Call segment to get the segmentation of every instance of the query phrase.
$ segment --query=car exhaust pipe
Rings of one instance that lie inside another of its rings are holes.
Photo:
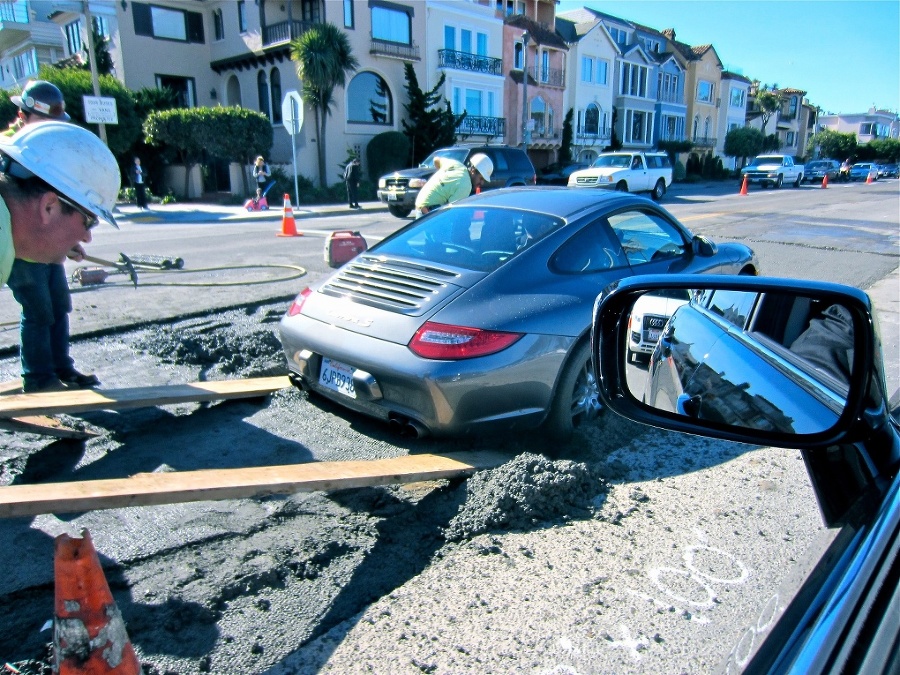
[[[426,427],[418,422],[405,416],[390,412],[388,420],[388,427],[391,432],[405,438],[417,439],[426,437],[429,433]]]
[[[308,387],[302,377],[297,374],[293,372],[289,372],[288,378],[292,385],[296,388],[301,391],[308,391]]]

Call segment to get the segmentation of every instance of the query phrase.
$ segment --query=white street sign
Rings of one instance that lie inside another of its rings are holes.
[[[299,132],[303,124],[304,118],[303,101],[301,95],[296,91],[289,91],[285,96],[282,105],[282,120],[285,128],[292,137]]]
[[[83,102],[85,114],[85,119],[88,123],[103,124],[118,124],[117,108],[115,98],[110,97],[88,96],[83,96]]]

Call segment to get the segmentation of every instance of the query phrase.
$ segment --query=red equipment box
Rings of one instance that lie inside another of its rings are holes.
[[[367,243],[360,233],[348,230],[333,231],[326,240],[324,248],[324,260],[330,267],[337,268],[353,258],[360,253],[367,250]]]

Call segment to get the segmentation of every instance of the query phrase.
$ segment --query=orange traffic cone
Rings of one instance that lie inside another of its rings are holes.
[[[62,534],[55,539],[55,613],[54,630],[55,672],[61,675],[140,675],[141,667],[127,635],[124,622],[113,598],[88,531],[84,530],[81,540]]]
[[[289,194],[285,193],[284,196],[284,213],[282,223],[282,231],[276,235],[278,236],[287,237],[302,236],[297,231]]]
[[[748,195],[748,181],[749,183],[748,175],[744,174],[743,180],[741,188],[739,194],[742,195]]]
[[[873,177],[873,173],[870,171],[867,176],[866,183],[867,184],[872,184],[874,181]]]
[[[827,172],[823,177],[821,188],[823,188],[823,189],[828,187],[828,181]]]

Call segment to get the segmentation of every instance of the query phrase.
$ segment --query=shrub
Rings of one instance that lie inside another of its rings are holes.
[[[684,181],[686,176],[686,170],[684,164],[680,160],[676,160],[673,166],[673,181]]]

